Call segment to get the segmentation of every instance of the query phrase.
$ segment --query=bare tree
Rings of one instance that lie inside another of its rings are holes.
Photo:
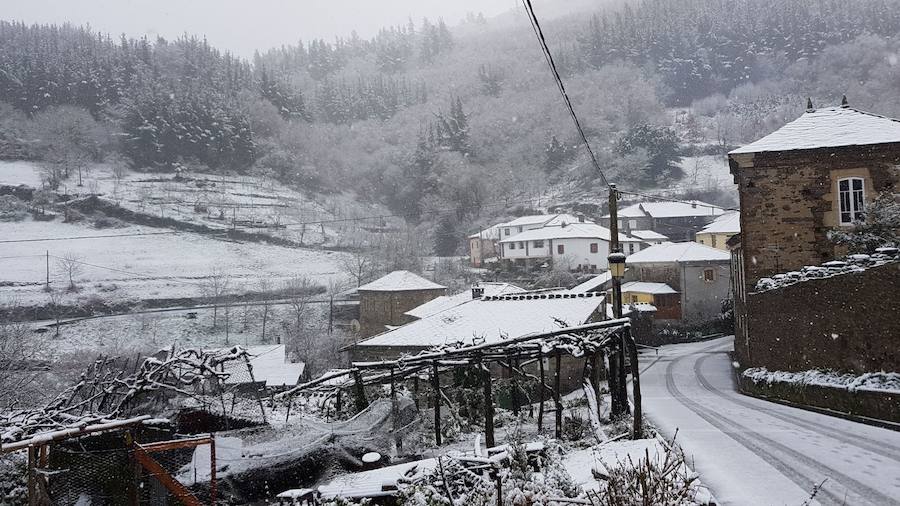
[[[310,305],[315,296],[316,286],[307,276],[295,276],[284,282],[282,291],[291,310],[291,321],[285,322],[285,332],[290,338],[288,345],[300,355],[303,360],[307,360],[313,346],[314,334],[310,332],[307,324],[310,314]]]
[[[68,288],[69,291],[77,291],[77,287],[75,279],[83,270],[84,263],[82,262],[81,257],[74,253],[69,252],[57,260],[57,265],[69,281]]]
[[[358,247],[354,247],[354,251],[342,256],[339,261],[339,266],[344,273],[354,282],[356,287],[358,287],[367,282],[378,272],[378,264],[374,256],[370,252],[360,251]]]
[[[201,284],[201,292],[203,296],[211,300],[213,307],[213,329],[216,329],[218,324],[218,307],[227,296],[230,282],[230,276],[220,267],[215,267],[207,276]]]
[[[62,293],[52,290],[47,292],[48,298],[48,302],[47,307],[55,321],[55,335],[57,338],[60,334],[60,322],[63,310],[62,305]]]
[[[98,195],[99,193],[99,183],[100,182],[95,179],[91,179],[88,183],[88,190],[89,194],[94,195]]]
[[[266,330],[268,321],[272,311],[271,302],[269,298],[271,292],[273,288],[272,279],[265,277],[258,280],[258,291],[262,297],[260,309],[261,325],[261,341],[266,343]]]
[[[45,346],[45,339],[33,333],[27,324],[19,321],[21,307],[15,302],[0,304],[0,407],[9,407],[18,400],[27,396],[27,390],[37,379],[46,374],[37,365],[38,361],[51,359],[49,347]]]

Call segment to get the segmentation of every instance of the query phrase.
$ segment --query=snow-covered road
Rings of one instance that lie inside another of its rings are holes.
[[[643,408],[651,420],[669,439],[677,432],[677,441],[684,449],[704,483],[711,488],[720,504],[747,505],[802,505],[816,485],[825,482],[812,504],[900,505],[900,433],[744,396],[736,391],[729,352],[732,348],[732,337],[703,342],[661,347],[657,356],[652,353],[641,356]]]

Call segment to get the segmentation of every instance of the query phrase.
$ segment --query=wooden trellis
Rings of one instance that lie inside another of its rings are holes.
[[[441,445],[441,374],[460,368],[476,368],[481,371],[481,382],[486,401],[484,408],[486,445],[494,445],[493,410],[490,364],[497,364],[509,371],[514,386],[519,378],[530,377],[538,381],[541,399],[538,418],[539,428],[543,425],[545,394],[550,391],[554,405],[556,433],[558,438],[562,431],[561,366],[563,352],[585,360],[584,377],[598,393],[599,375],[598,359],[601,353],[609,354],[610,363],[618,362],[620,376],[610,383],[610,388],[621,390],[611,393],[621,399],[627,399],[626,386],[624,379],[624,353],[612,353],[620,350],[628,353],[632,378],[632,394],[634,409],[634,438],[642,437],[642,415],[637,348],[630,331],[630,320],[623,318],[564,328],[555,331],[532,334],[496,342],[465,346],[443,346],[413,355],[406,355],[394,360],[367,362],[353,362],[350,368],[329,373],[279,394],[275,398],[288,399],[295,395],[312,391],[335,391],[339,398],[339,391],[353,389],[357,412],[369,406],[365,394],[365,386],[391,384],[392,392],[396,392],[395,382],[413,379],[413,389],[418,392],[418,379],[425,374],[429,377],[433,395],[435,442]],[[547,357],[554,360],[553,387],[546,383],[544,362]],[[539,379],[524,371],[524,364],[539,362]],[[519,408],[518,398],[513,398],[513,408]]]

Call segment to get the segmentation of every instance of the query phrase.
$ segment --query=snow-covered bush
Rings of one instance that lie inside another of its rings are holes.
[[[892,192],[887,191],[881,193],[865,211],[865,218],[850,228],[835,230],[828,233],[829,239],[838,244],[845,245],[854,253],[873,253],[877,248],[886,246],[893,247],[900,245],[900,203]]]
[[[624,461],[620,461],[617,467],[607,467],[606,489],[602,491],[589,493],[588,496],[593,506],[627,506],[660,505],[675,506],[696,504],[701,490],[698,486],[697,475],[686,466],[684,454],[678,446],[668,445],[664,454],[651,457],[649,451],[645,451],[645,456],[636,463],[630,457]]]
[[[27,218],[28,210],[26,204],[16,197],[12,195],[4,195],[0,197],[0,221],[22,221],[26,216]]]

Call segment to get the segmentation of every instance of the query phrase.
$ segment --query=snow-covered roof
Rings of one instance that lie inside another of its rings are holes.
[[[582,219],[577,216],[561,213],[563,214],[554,214],[536,215],[522,216],[511,221],[499,224],[498,227],[505,227],[528,226],[534,225],[549,226],[573,223],[578,223]]]
[[[564,292],[560,293],[509,295],[472,300],[358,343],[354,346],[379,346],[425,348],[460,342],[467,344],[482,342],[494,343],[506,338],[513,338],[536,332],[546,332],[560,328],[558,320],[571,325],[579,325],[588,322],[604,298],[602,294]]]
[[[629,232],[630,235],[639,239],[646,241],[658,240],[663,241],[668,241],[668,237],[652,230],[634,230]]]
[[[470,289],[451,296],[440,296],[405,313],[407,315],[420,319],[472,300],[472,290]],[[525,290],[512,284],[506,283],[483,282],[478,285],[485,290],[482,296],[494,296],[514,294],[525,292]]]
[[[827,107],[806,112],[798,118],[772,133],[752,143],[731,151],[730,155],[753,153],[811,149],[892,143],[900,143],[900,120],[890,118],[847,107]]]
[[[500,237],[500,229],[502,225],[498,224],[473,234],[468,237],[471,239],[475,238],[490,239],[496,239]]]
[[[696,242],[684,242],[680,243],[666,243],[652,246],[626,257],[626,264],[684,262],[709,261],[729,261],[731,256],[728,252],[710,247]]]
[[[568,225],[547,226],[540,228],[530,230],[502,239],[501,243],[517,242],[572,238],[594,238],[609,242],[611,237],[611,233],[609,229],[605,227],[591,223],[573,223]],[[636,238],[631,238],[619,233],[619,240],[622,242],[641,242]]]
[[[572,288],[570,291],[576,293],[583,293],[600,289],[605,284],[612,280],[612,274],[610,271],[606,271]]]
[[[250,364],[252,368],[252,380],[270,387],[285,386],[295,386],[303,375],[305,368],[305,363],[292,363],[286,362],[285,345],[279,344],[277,345],[268,345],[248,346],[244,347],[250,357]],[[228,385],[251,383],[251,376],[245,361],[241,360],[225,362],[224,371],[230,374],[223,382]],[[229,353],[231,348],[208,350],[212,354]]]
[[[361,286],[356,290],[361,291],[404,291],[427,290],[445,289],[445,286],[435,283],[409,271],[401,270],[392,272],[370,283]]]
[[[635,293],[644,293],[656,295],[679,293],[667,284],[663,283],[636,281],[625,283],[621,286],[622,293],[632,292]]]
[[[740,212],[733,212],[721,216],[705,227],[698,233],[723,234],[735,234],[740,233]]]
[[[618,217],[623,218],[651,217],[656,218],[690,217],[709,216],[717,216],[725,213],[725,210],[718,206],[697,200],[692,200],[683,202],[647,202],[635,204],[624,208],[618,211]],[[610,218],[608,214],[603,218]]]

